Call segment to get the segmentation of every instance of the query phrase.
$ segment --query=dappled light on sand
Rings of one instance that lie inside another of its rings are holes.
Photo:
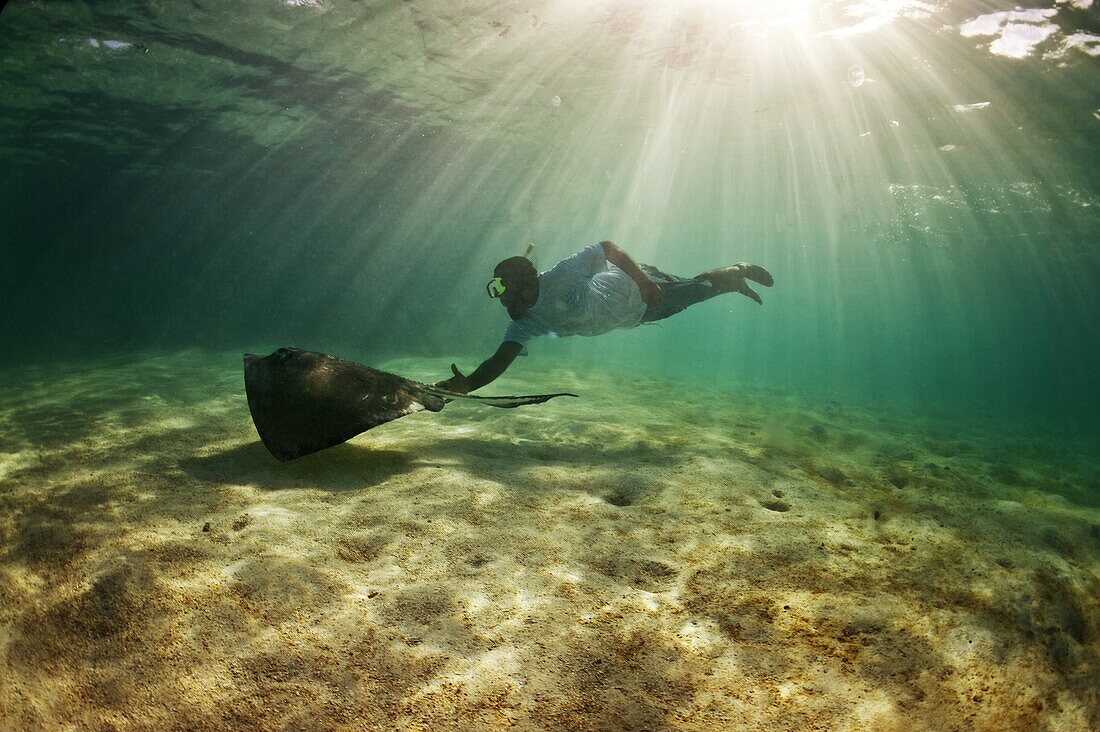
[[[99,726],[482,728],[668,728],[784,727],[802,719],[830,729],[945,729],[966,717],[978,728],[1086,729],[1095,718],[1098,635],[1096,564],[1100,551],[1100,517],[1087,446],[1009,438],[972,424],[964,434],[931,418],[773,393],[729,393],[648,380],[578,379],[566,371],[532,369],[502,378],[501,390],[576,388],[584,399],[495,414],[456,403],[440,414],[417,414],[295,463],[280,464],[256,441],[240,391],[238,355],[182,353],[63,369],[24,369],[3,374],[0,413],[6,427],[0,449],[0,623],[5,628],[0,713],[18,727]],[[408,359],[382,365],[412,375],[434,364]]]

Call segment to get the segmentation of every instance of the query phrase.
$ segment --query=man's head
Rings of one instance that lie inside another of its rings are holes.
[[[518,319],[537,302],[539,294],[538,273],[530,260],[522,256],[516,256],[501,261],[494,269],[494,278],[487,287],[490,297],[499,297],[512,319]]]

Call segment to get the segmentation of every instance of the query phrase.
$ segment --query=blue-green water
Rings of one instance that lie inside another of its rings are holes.
[[[1100,3],[1044,0],[1031,7],[981,0],[513,0],[12,1],[0,6],[0,330],[8,355],[0,369],[0,729],[577,729],[1084,730],[1100,726],[1100,564]],[[590,338],[539,339],[486,394],[573,391],[582,396],[508,411],[461,403],[401,419],[318,454],[280,464],[258,442],[242,391],[240,353],[294,346],[331,353],[426,381],[448,377],[452,360],[468,372],[498,347],[508,316],[484,291],[495,263],[533,244],[540,269],[605,238],[644,262],[683,276],[742,260],[763,264],[776,276],[761,305],[730,293],[656,324]]]
[[[919,403],[1070,429],[1096,430],[1100,383],[1095,367],[1100,319],[1100,102],[1096,94],[1097,9],[1083,0],[1012,14],[986,3],[781,3],[772,11],[731,3],[312,3],[11,3],[3,12],[0,146],[4,251],[2,327],[15,361],[36,360],[142,347],[230,346],[261,342],[370,353],[460,356],[469,368],[494,349],[507,320],[481,289],[494,262],[535,241],[543,268],[590,242],[611,238],[640,260],[683,275],[746,259],[768,265],[779,282],[762,307],[729,298],[707,304],[653,329],[533,348],[534,356],[591,368],[627,368],[707,381],[733,380],[860,399]]]

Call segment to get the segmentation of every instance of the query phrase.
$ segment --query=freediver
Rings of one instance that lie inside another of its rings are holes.
[[[497,264],[486,288],[490,298],[499,299],[512,319],[496,352],[467,376],[451,363],[452,377],[437,383],[437,387],[464,394],[489,384],[504,373],[518,355],[525,354],[527,342],[534,337],[548,335],[559,337],[574,335],[595,336],[620,328],[630,328],[664,319],[700,302],[723,293],[738,292],[762,304],[762,299],[746,280],[770,287],[774,284],[773,276],[763,267],[745,262],[705,272],[689,279],[667,274],[647,264],[638,264],[622,249],[611,241],[603,241],[579,251],[540,275],[527,254],[506,259]]]

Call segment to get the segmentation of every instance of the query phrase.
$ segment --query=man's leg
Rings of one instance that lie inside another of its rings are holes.
[[[657,304],[647,309],[642,319],[643,323],[657,321],[678,313],[690,306],[726,292],[740,292],[762,304],[761,297],[744,282],[747,278],[769,287],[774,283],[770,274],[764,268],[746,263],[740,263],[734,266],[709,271],[689,279],[667,274],[649,265],[639,264],[640,268],[661,288],[662,298]]]
[[[770,273],[761,266],[743,262],[734,265],[709,271],[697,276],[696,279],[702,279],[712,284],[719,293],[732,292],[738,292],[762,304],[762,297],[745,280],[751,280],[767,287],[773,286],[774,280]]]
[[[719,294],[716,288],[710,282],[697,278],[689,279],[667,274],[649,265],[642,264],[638,265],[649,278],[658,285],[661,291],[661,298],[656,305],[648,307],[642,319],[643,323],[657,321],[678,313],[691,305],[701,302]]]

